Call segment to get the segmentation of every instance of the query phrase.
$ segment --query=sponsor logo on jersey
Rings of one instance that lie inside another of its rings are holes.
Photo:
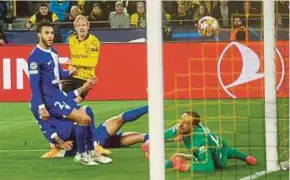
[[[72,54],[72,58],[78,58],[76,59],[84,58],[88,58],[88,55],[80,55]]]

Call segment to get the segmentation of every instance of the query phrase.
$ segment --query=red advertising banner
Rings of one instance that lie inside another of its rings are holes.
[[[165,97],[169,99],[179,98],[184,99],[190,98],[194,99],[215,98],[262,98],[264,94],[264,71],[263,44],[260,42],[249,42],[245,44],[234,42],[225,42],[219,43],[213,42],[211,43],[165,43],[164,48],[164,73]],[[146,94],[147,83],[146,44],[102,44],[99,64],[97,69],[98,83],[89,94],[88,100],[122,100],[147,99],[147,92]],[[31,95],[27,69],[27,59],[34,46],[0,46],[0,101],[29,101]],[[289,41],[281,41],[277,43],[276,55],[277,87],[277,93],[278,97],[289,97]],[[67,45],[56,45],[59,55],[61,63],[66,62],[69,58],[69,51]]]

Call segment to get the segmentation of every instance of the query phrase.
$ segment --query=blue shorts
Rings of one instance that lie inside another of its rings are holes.
[[[67,120],[63,118],[50,117],[50,119],[45,121],[41,119],[39,114],[37,112],[34,116],[38,122],[39,126],[40,127],[42,131],[46,131],[44,134],[44,136],[48,139],[50,139],[50,135],[52,132],[56,132],[60,138],[64,140],[64,141],[71,140],[71,137],[74,136],[74,126],[75,126],[72,121]]]
[[[47,109],[49,112],[51,116],[59,117],[63,117],[65,118],[70,115],[74,108],[75,109],[79,109],[80,107],[81,106],[72,99],[67,99],[64,101],[53,100],[48,103]]]
[[[115,135],[111,136],[109,135],[104,124],[100,124],[95,130],[95,141],[105,148],[118,148],[122,147],[121,142],[122,134],[123,133],[119,132]]]

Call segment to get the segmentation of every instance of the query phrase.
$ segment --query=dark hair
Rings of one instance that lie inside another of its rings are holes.
[[[200,116],[197,112],[193,111],[190,111],[189,110],[185,111],[186,114],[192,116],[193,118],[193,124],[191,125],[195,126],[199,124],[200,122]]]
[[[38,23],[36,31],[38,32],[36,33],[40,33],[42,29],[42,27],[50,27],[54,29],[54,28],[53,24],[48,21],[42,21]]]
[[[45,3],[41,3],[39,7],[47,7],[49,6]]]

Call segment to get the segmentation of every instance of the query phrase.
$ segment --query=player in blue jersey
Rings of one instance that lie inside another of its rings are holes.
[[[75,70],[67,71],[62,70],[58,61],[58,55],[56,51],[52,46],[54,38],[54,27],[48,22],[42,21],[37,28],[37,34],[39,39],[38,43],[29,56],[28,65],[32,94],[30,107],[32,112],[43,130],[44,134],[50,132],[50,127],[53,126],[61,130],[57,132],[60,132],[64,133],[60,121],[68,121],[65,130],[71,129],[69,130],[75,133],[77,144],[77,154],[74,159],[77,162],[87,165],[99,165],[94,160],[98,158],[94,150],[93,141],[92,137],[93,137],[90,127],[92,117],[90,116],[91,107],[82,108],[72,99],[79,95],[77,91],[65,93],[60,90],[60,81],[74,75]],[[61,139],[60,135],[56,133],[52,133],[50,137],[51,140],[57,142]],[[71,142],[65,142],[64,147],[69,147]],[[73,126],[73,122],[78,125]]]
[[[138,119],[143,115],[148,113],[148,106],[145,106],[129,110],[122,113],[116,116],[114,116],[108,119],[102,124],[99,125],[96,129],[92,129],[94,135],[94,139],[95,143],[98,143],[101,147],[108,148],[119,148],[133,145],[138,143],[142,143],[146,142],[149,138],[147,134],[136,132],[123,132],[125,133],[118,132],[123,125],[127,123],[132,122]],[[69,156],[73,155],[76,149],[72,148],[74,150],[67,149],[61,145],[57,143],[52,143],[52,149],[43,155],[42,158],[51,158]],[[75,141],[74,137],[64,136],[63,141]],[[103,152],[105,155],[109,155],[110,151],[104,148]],[[63,126],[67,126],[67,130],[70,127],[64,123]],[[68,131],[65,129],[61,129],[62,132]],[[92,116],[93,118],[93,113]],[[95,126],[90,126],[93,127]]]

